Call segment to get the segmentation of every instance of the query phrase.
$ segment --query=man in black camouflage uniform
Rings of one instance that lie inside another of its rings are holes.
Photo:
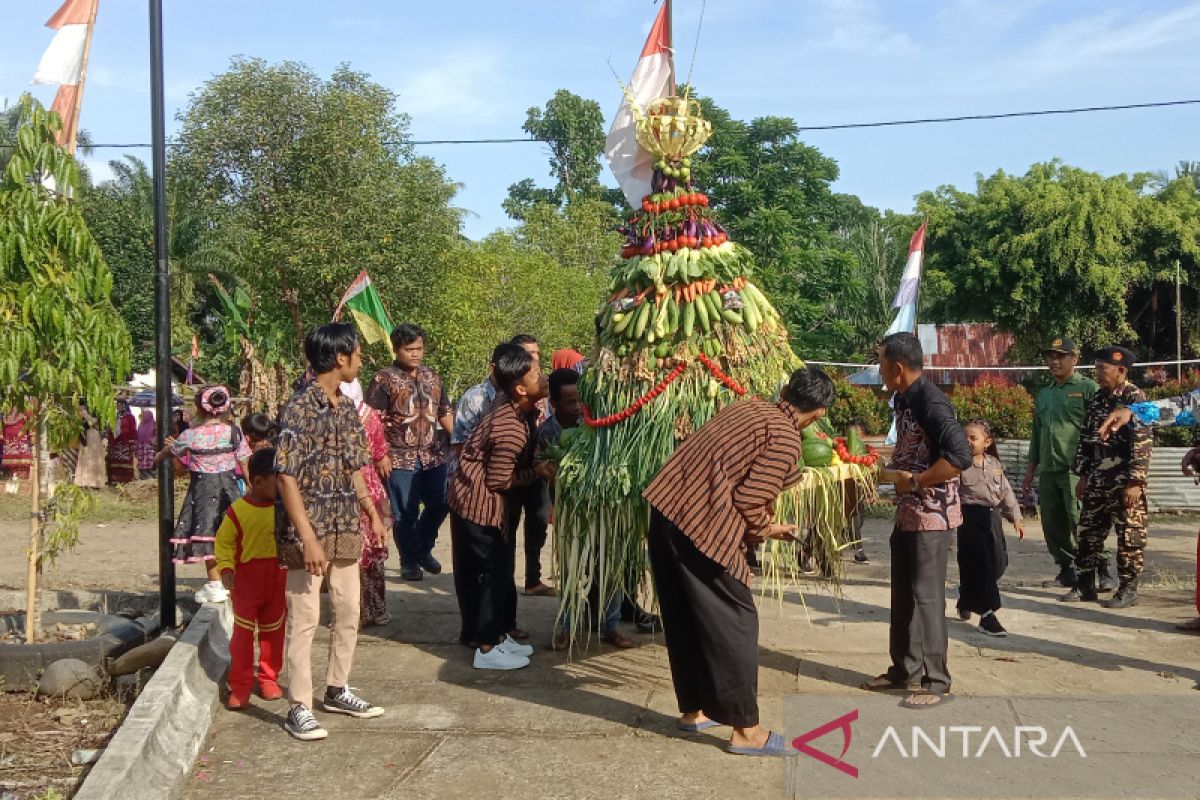
[[[1152,448],[1152,432],[1146,425],[1125,424],[1102,442],[1099,432],[1107,416],[1116,408],[1146,401],[1144,393],[1126,379],[1135,361],[1134,353],[1124,347],[1109,347],[1098,351],[1095,357],[1097,382],[1100,388],[1088,404],[1072,472],[1080,477],[1077,492],[1082,502],[1078,526],[1079,547],[1076,561],[1078,581],[1075,587],[1061,599],[1068,602],[1097,600],[1096,575],[1103,558],[1104,544],[1111,526],[1117,528],[1119,588],[1114,596],[1102,605],[1111,608],[1125,608],[1136,604],[1138,578],[1143,568],[1143,553],[1147,538],[1147,508],[1145,490]]]

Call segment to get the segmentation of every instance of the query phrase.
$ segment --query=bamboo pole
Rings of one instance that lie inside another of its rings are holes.
[[[1181,282],[1180,261],[1176,258],[1175,263],[1176,272],[1175,281],[1176,296],[1175,300],[1176,334],[1176,353],[1177,381],[1182,382],[1182,353],[1181,298]]]
[[[39,404],[34,400],[33,407],[34,424],[30,433],[33,457],[31,461],[29,477],[30,491],[30,527],[27,569],[25,639],[28,644],[37,640],[40,626],[40,617],[37,599],[37,591],[40,574],[39,562],[43,544],[44,533],[41,503],[41,461],[40,452],[44,442],[44,432],[41,420],[41,409]]]
[[[66,148],[73,156],[76,150],[79,122],[84,92],[91,45],[98,8],[99,0],[93,0],[89,14],[82,58],[80,75]]]
[[[675,54],[673,36],[673,7],[672,0],[663,0],[666,5],[667,19],[667,41],[669,64],[669,76],[668,97],[674,97],[676,94],[676,85]]]

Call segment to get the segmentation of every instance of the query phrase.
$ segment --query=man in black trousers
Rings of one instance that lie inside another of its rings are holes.
[[[889,647],[892,664],[888,671],[865,683],[862,688],[874,691],[905,690],[919,683],[902,703],[908,708],[925,708],[949,702],[951,680],[947,665],[948,636],[945,613],[945,586],[949,547],[962,520],[958,475],[972,464],[972,451],[947,396],[923,375],[923,353],[919,339],[909,332],[887,335],[878,349],[881,376],[888,389],[895,392],[896,444],[891,464],[881,479],[895,481],[898,508],[890,541],[891,563],[891,607]]]

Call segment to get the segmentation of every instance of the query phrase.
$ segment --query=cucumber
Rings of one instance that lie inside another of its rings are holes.
[[[689,302],[683,307],[682,320],[683,334],[685,338],[690,338],[693,334],[696,318],[696,309],[694,303]]]
[[[726,309],[722,311],[722,318],[727,322],[732,324],[741,325],[744,323],[744,319],[741,313],[732,309]]]
[[[660,341],[653,352],[657,358],[664,358],[670,353],[670,343],[667,341]]]
[[[637,312],[637,319],[627,330],[627,338],[638,339],[644,335],[650,318],[651,303],[643,301],[641,306]]]
[[[719,295],[714,291],[704,295],[704,300],[708,306],[710,318],[714,325],[720,320],[722,309],[722,302]]]
[[[702,329],[706,335],[711,333],[712,328],[707,301],[702,297],[697,299],[690,304],[696,308],[696,316]]]
[[[619,334],[623,333],[629,326],[633,318],[636,314],[636,310],[629,312],[618,312],[613,314],[612,320],[614,333]]]

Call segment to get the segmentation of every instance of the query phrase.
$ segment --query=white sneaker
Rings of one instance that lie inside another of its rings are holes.
[[[519,643],[507,634],[503,640],[496,646],[508,653],[519,656],[528,657],[532,655],[535,649],[532,646]]]
[[[529,665],[530,661],[528,657],[514,654],[506,651],[500,646],[496,646],[486,653],[479,649],[475,650],[473,665],[476,669],[503,670],[513,670],[523,668]]]
[[[221,603],[226,602],[229,598],[229,593],[222,584],[214,582],[208,582],[199,590],[194,595],[196,602],[202,605],[209,602],[216,603]]]

